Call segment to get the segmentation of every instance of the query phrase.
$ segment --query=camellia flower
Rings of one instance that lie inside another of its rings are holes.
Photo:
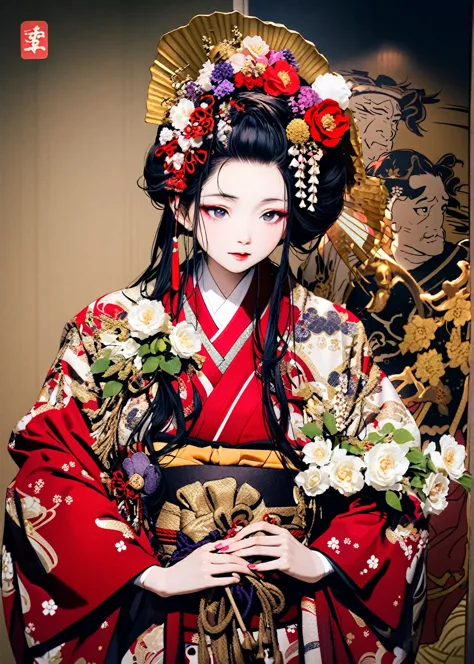
[[[351,96],[351,90],[352,84],[344,79],[340,74],[332,73],[327,73],[318,76],[315,80],[311,87],[323,100],[330,99],[336,102],[343,111],[349,107],[349,99]]]
[[[273,66],[268,66],[265,70],[263,77],[265,82],[264,87],[265,92],[273,96],[286,95],[293,95],[300,89],[300,79],[295,69],[285,60],[280,60]]]
[[[310,132],[313,139],[327,147],[333,147],[340,143],[342,137],[350,127],[350,119],[345,115],[336,102],[330,99],[326,99],[318,105],[313,106],[306,111],[304,118],[310,128]]]
[[[449,481],[447,477],[441,473],[431,473],[428,477],[423,488],[423,491],[427,497],[423,507],[423,512],[426,517],[429,514],[439,514],[447,507],[447,496],[449,488]]]
[[[188,99],[184,98],[179,100],[177,104],[171,107],[170,112],[170,119],[172,124],[175,129],[179,130],[183,130],[185,126],[189,123],[189,118],[195,107],[193,102]]]
[[[234,81],[236,89],[237,88],[245,87],[249,90],[251,90],[255,87],[263,87],[264,82],[262,77],[254,77],[249,75],[245,75],[239,72],[235,76]]]
[[[132,306],[128,314],[128,323],[131,331],[131,335],[136,337],[142,340],[161,331],[168,331],[169,316],[167,315],[161,302],[154,300],[143,299],[137,304]]]
[[[188,359],[201,350],[201,343],[200,338],[195,328],[189,323],[185,321],[181,321],[174,326],[170,334],[170,340],[172,348],[172,352],[179,357]]]
[[[304,462],[310,464],[315,464],[321,466],[327,464],[331,460],[332,448],[331,441],[320,436],[316,436],[313,441],[306,444],[303,449],[304,454],[303,459]]]
[[[347,454],[347,450],[343,449],[338,446],[334,449],[329,469],[330,473],[329,478],[331,486],[345,496],[350,496],[363,488],[364,484],[364,477],[361,470],[365,465],[362,459],[354,455]]]
[[[365,480],[368,485],[382,491],[390,490],[397,491],[402,489],[401,481],[409,466],[409,462],[405,455],[409,449],[408,445],[392,443],[379,443],[364,454],[364,459],[367,469],[365,473]]]
[[[295,482],[299,487],[300,485],[308,496],[315,496],[324,493],[329,487],[329,471],[327,466],[319,467],[313,464],[311,464],[308,469],[297,474],[295,478]]]
[[[439,452],[432,448],[433,442],[428,447],[431,459],[438,471],[445,471],[451,479],[457,480],[466,472],[465,464],[466,450],[464,446],[458,443],[453,436],[445,434],[440,439],[439,444],[442,450]]]

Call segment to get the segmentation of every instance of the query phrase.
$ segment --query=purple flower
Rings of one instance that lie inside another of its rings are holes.
[[[211,82],[213,85],[217,85],[227,79],[232,79],[234,75],[234,71],[232,65],[229,63],[225,62],[216,64],[212,72],[211,77]]]
[[[277,51],[276,53],[273,49],[267,55],[268,60],[270,65],[274,65],[277,61],[285,59],[282,51]]]
[[[310,86],[302,86],[299,91],[297,99],[297,103],[299,107],[301,112],[305,111],[313,105],[321,103],[322,99]]]
[[[235,89],[234,85],[228,80],[224,80],[220,83],[214,89],[214,93],[217,98],[221,98],[227,95],[232,93]]]
[[[185,89],[185,93],[186,97],[195,103],[198,99],[204,92],[203,88],[195,81],[189,81],[186,85]]]
[[[287,49],[282,49],[281,53],[285,60],[298,71],[299,70],[299,66],[297,61],[294,55],[291,50]]]
[[[147,494],[152,494],[158,489],[158,480],[156,471],[154,467],[150,462],[148,456],[143,452],[136,452],[131,457],[127,458],[122,462],[122,466],[128,477],[129,482],[132,478],[134,479],[130,483],[132,487]]]
[[[289,96],[288,103],[290,108],[293,115],[299,115],[300,113],[300,109],[296,100],[295,96],[291,96],[290,98]]]

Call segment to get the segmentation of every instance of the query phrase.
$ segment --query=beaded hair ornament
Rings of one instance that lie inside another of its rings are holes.
[[[349,252],[356,250],[364,260],[377,249],[385,207],[386,193],[379,180],[366,175],[362,157],[361,142],[349,108],[351,85],[342,76],[331,71],[327,61],[310,41],[282,25],[234,12],[195,16],[189,24],[165,34],[158,44],[157,55],[151,67],[151,80],[148,88],[146,121],[160,126],[154,158],[162,161],[167,178],[165,188],[175,194],[175,204],[179,204],[179,197],[187,188],[189,179],[204,166],[211,152],[207,143],[214,139],[227,146],[232,129],[230,114],[232,107],[245,113],[245,106],[236,98],[241,91],[253,91],[284,99],[288,104],[292,118],[285,129],[288,142],[289,167],[294,170],[296,193],[300,207],[314,213],[317,200],[319,163],[323,155],[347,137],[346,160],[349,178],[345,206],[363,215],[363,221],[335,224],[331,230],[338,253],[349,266]],[[172,288],[177,290],[179,283],[178,233],[174,232],[173,247]],[[355,246],[363,235],[365,239],[361,247]],[[361,224],[368,229],[361,233]]]

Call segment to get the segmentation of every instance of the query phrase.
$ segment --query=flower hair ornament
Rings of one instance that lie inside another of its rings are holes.
[[[375,253],[383,232],[382,221],[386,205],[386,190],[378,178],[367,176],[362,157],[362,145],[349,106],[352,86],[341,75],[332,72],[327,61],[312,43],[283,25],[265,21],[235,12],[195,16],[188,24],[163,35],[158,45],[156,57],[150,69],[151,79],[148,87],[146,121],[160,126],[154,157],[161,160],[167,177],[165,188],[178,195],[184,193],[190,180],[205,165],[211,153],[210,140],[220,141],[226,148],[232,131],[231,110],[244,111],[238,92],[258,92],[285,100],[293,117],[285,128],[288,144],[289,165],[294,173],[298,206],[314,213],[318,197],[319,163],[323,155],[344,141],[348,176],[346,207],[356,212],[357,218],[343,216],[328,233],[342,258],[350,266],[349,253],[355,249],[362,261]]]

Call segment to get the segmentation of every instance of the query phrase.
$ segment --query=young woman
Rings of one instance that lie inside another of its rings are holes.
[[[339,215],[350,170],[349,116],[345,112],[350,91],[342,78],[332,74],[314,47],[293,32],[292,52],[283,47],[290,31],[274,25],[269,45],[258,36],[242,36],[267,25],[236,13],[193,19],[219,37],[226,29],[229,39],[208,48],[209,57],[196,80],[187,79],[169,105],[145,164],[145,191],[163,211],[150,266],[132,287],[102,296],[79,312],[65,327],[61,346],[34,407],[16,426],[8,447],[20,470],[8,490],[3,560],[3,593],[11,642],[18,662],[163,662],[338,662],[413,662],[423,606],[426,523],[412,482],[421,467],[418,431],[391,384],[371,359],[363,327],[351,313],[307,291],[290,276],[289,253],[323,234]],[[442,508],[447,478],[427,471],[425,513]],[[296,57],[309,51],[323,72],[310,87]],[[192,24],[162,39],[184,38]],[[178,236],[185,237],[186,258],[178,244]],[[276,248],[281,256],[276,263],[269,258]]]

